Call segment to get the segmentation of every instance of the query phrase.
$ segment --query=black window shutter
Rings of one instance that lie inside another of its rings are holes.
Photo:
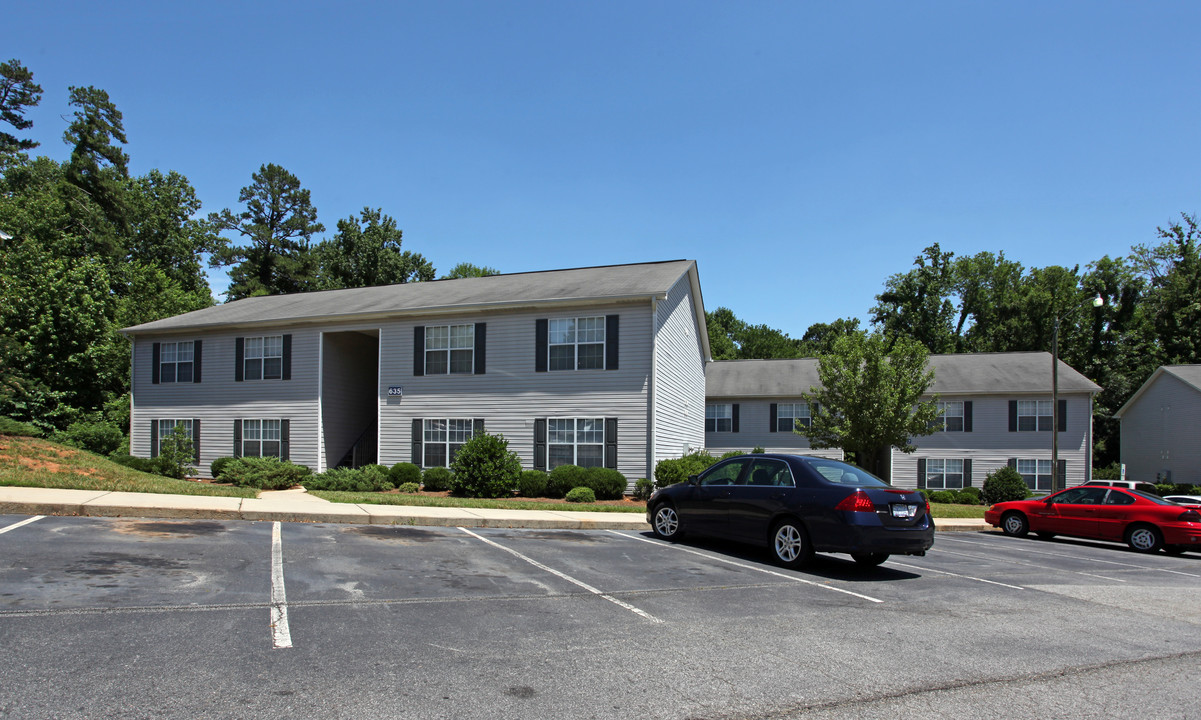
[[[151,419],[151,431],[150,435],[151,439],[150,457],[155,459],[159,454],[158,419]]]
[[[485,423],[484,419],[480,418],[473,419],[473,437],[480,436],[485,434]]]
[[[963,464],[963,487],[972,487],[972,459],[964,459]]]
[[[618,418],[605,418],[604,439],[605,443],[604,456],[604,467],[609,468],[616,469],[618,457],[617,452],[618,448],[617,441],[617,434]]]
[[[286,461],[290,459],[290,420],[284,418],[281,422],[281,455],[280,459]],[[286,341],[284,346],[287,347]],[[291,336],[284,336],[286,338]]]
[[[732,405],[732,432],[736,433],[739,432],[739,404],[736,403]]]
[[[197,418],[193,418],[192,421],[193,426],[192,431],[193,455],[193,461],[198,465],[200,461],[200,425],[201,421]]]
[[[547,372],[548,366],[548,353],[549,331],[548,319],[542,318],[536,320],[535,357],[535,372]]]
[[[1008,402],[1008,432],[1016,432],[1018,424],[1017,419],[1017,401],[1012,400]]]
[[[424,376],[424,368],[425,350],[424,346],[425,340],[425,326],[414,326],[413,356],[413,376]]]
[[[605,370],[619,370],[619,315],[606,315],[605,356]]]
[[[244,380],[244,337],[237,337],[235,340],[235,381],[240,382]]]
[[[926,459],[920,457],[917,461],[917,488],[922,489],[926,489]]]
[[[1058,399],[1058,432],[1067,432],[1067,399]]]
[[[160,384],[160,343],[156,342],[152,344],[152,384]]]
[[[1017,468],[1017,458],[1009,458],[1007,462],[1008,466],[1009,467],[1016,470]]]
[[[964,432],[972,432],[972,414],[973,404],[970,400],[963,403],[964,409],[963,428]]]
[[[291,380],[292,341],[292,334],[284,334],[282,337],[282,365],[281,380]]]
[[[418,465],[419,467],[423,466],[423,442],[422,419],[416,418],[411,421],[411,463]]]
[[[545,471],[547,467],[547,422],[545,418],[536,418],[534,422],[534,468]]]
[[[194,340],[193,357],[193,383],[201,383],[202,357],[202,340]]]
[[[242,419],[235,419],[233,422],[233,451],[232,456],[236,458],[242,456]],[[241,340],[239,337],[239,343]]]
[[[1061,488],[1067,488],[1066,479],[1066,473],[1067,461],[1060,459],[1057,466],[1057,486]]]
[[[770,403],[769,420],[769,432],[777,432],[778,407],[778,403]]]
[[[474,374],[486,374],[486,323],[476,323],[474,327]]]

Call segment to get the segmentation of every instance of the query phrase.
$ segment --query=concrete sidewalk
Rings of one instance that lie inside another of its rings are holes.
[[[650,530],[643,513],[595,512],[547,510],[516,510],[332,503],[307,493],[302,489],[262,492],[258,498],[240,498],[0,486],[0,514],[33,515],[71,515],[105,517],[190,518],[303,522],[554,529],[620,529],[646,531]],[[993,529],[982,519],[936,519],[938,531],[978,532]]]

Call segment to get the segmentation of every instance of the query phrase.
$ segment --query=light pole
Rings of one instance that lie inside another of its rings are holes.
[[[1061,479],[1058,477],[1058,448],[1059,420],[1058,395],[1058,342],[1060,319],[1057,311],[1054,319],[1052,343],[1052,428],[1051,463],[1051,484],[1050,493],[1058,492]],[[1104,299],[1099,292],[1092,300],[1092,304],[1096,309],[1104,305]],[[1091,453],[1091,447],[1086,450]],[[1062,480],[1066,482],[1066,477]]]

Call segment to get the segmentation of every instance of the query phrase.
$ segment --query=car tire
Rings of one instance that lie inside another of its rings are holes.
[[[1055,533],[1049,532],[1042,531],[1036,532],[1037,538],[1044,540],[1051,540],[1056,536]]]
[[[812,559],[813,551],[806,530],[800,522],[793,519],[779,521],[772,529],[770,540],[772,556],[776,563],[787,568],[794,569],[802,567]]]
[[[655,535],[663,540],[674,541],[680,538],[683,534],[681,521],[674,505],[669,502],[661,502],[654,510],[652,516],[652,529]]]
[[[1021,512],[1011,511],[1002,516],[1001,525],[1004,534],[1014,537],[1025,537],[1029,531],[1029,524],[1027,519]]]
[[[1126,530],[1125,540],[1131,549],[1144,553],[1155,553],[1163,547],[1163,538],[1161,533],[1156,527],[1149,525],[1135,525]]]
[[[857,564],[866,567],[874,567],[879,565],[886,561],[891,556],[886,553],[852,553],[851,556]]]

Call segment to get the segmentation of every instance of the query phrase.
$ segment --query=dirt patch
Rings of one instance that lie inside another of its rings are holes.
[[[389,526],[367,526],[348,526],[343,529],[344,533],[379,539],[398,541],[403,544],[410,544],[418,542],[429,542],[444,538],[446,534],[417,528]]]
[[[212,535],[223,532],[227,529],[221,524],[216,522],[194,521],[117,521],[112,524],[111,529],[116,532],[123,534],[157,538],[192,537],[199,535]]]
[[[44,471],[52,473],[64,473],[81,475],[86,476],[95,476],[98,474],[96,470],[91,468],[81,468],[67,467],[55,462],[38,458],[24,456],[16,459],[18,464],[23,467],[36,471]]]

